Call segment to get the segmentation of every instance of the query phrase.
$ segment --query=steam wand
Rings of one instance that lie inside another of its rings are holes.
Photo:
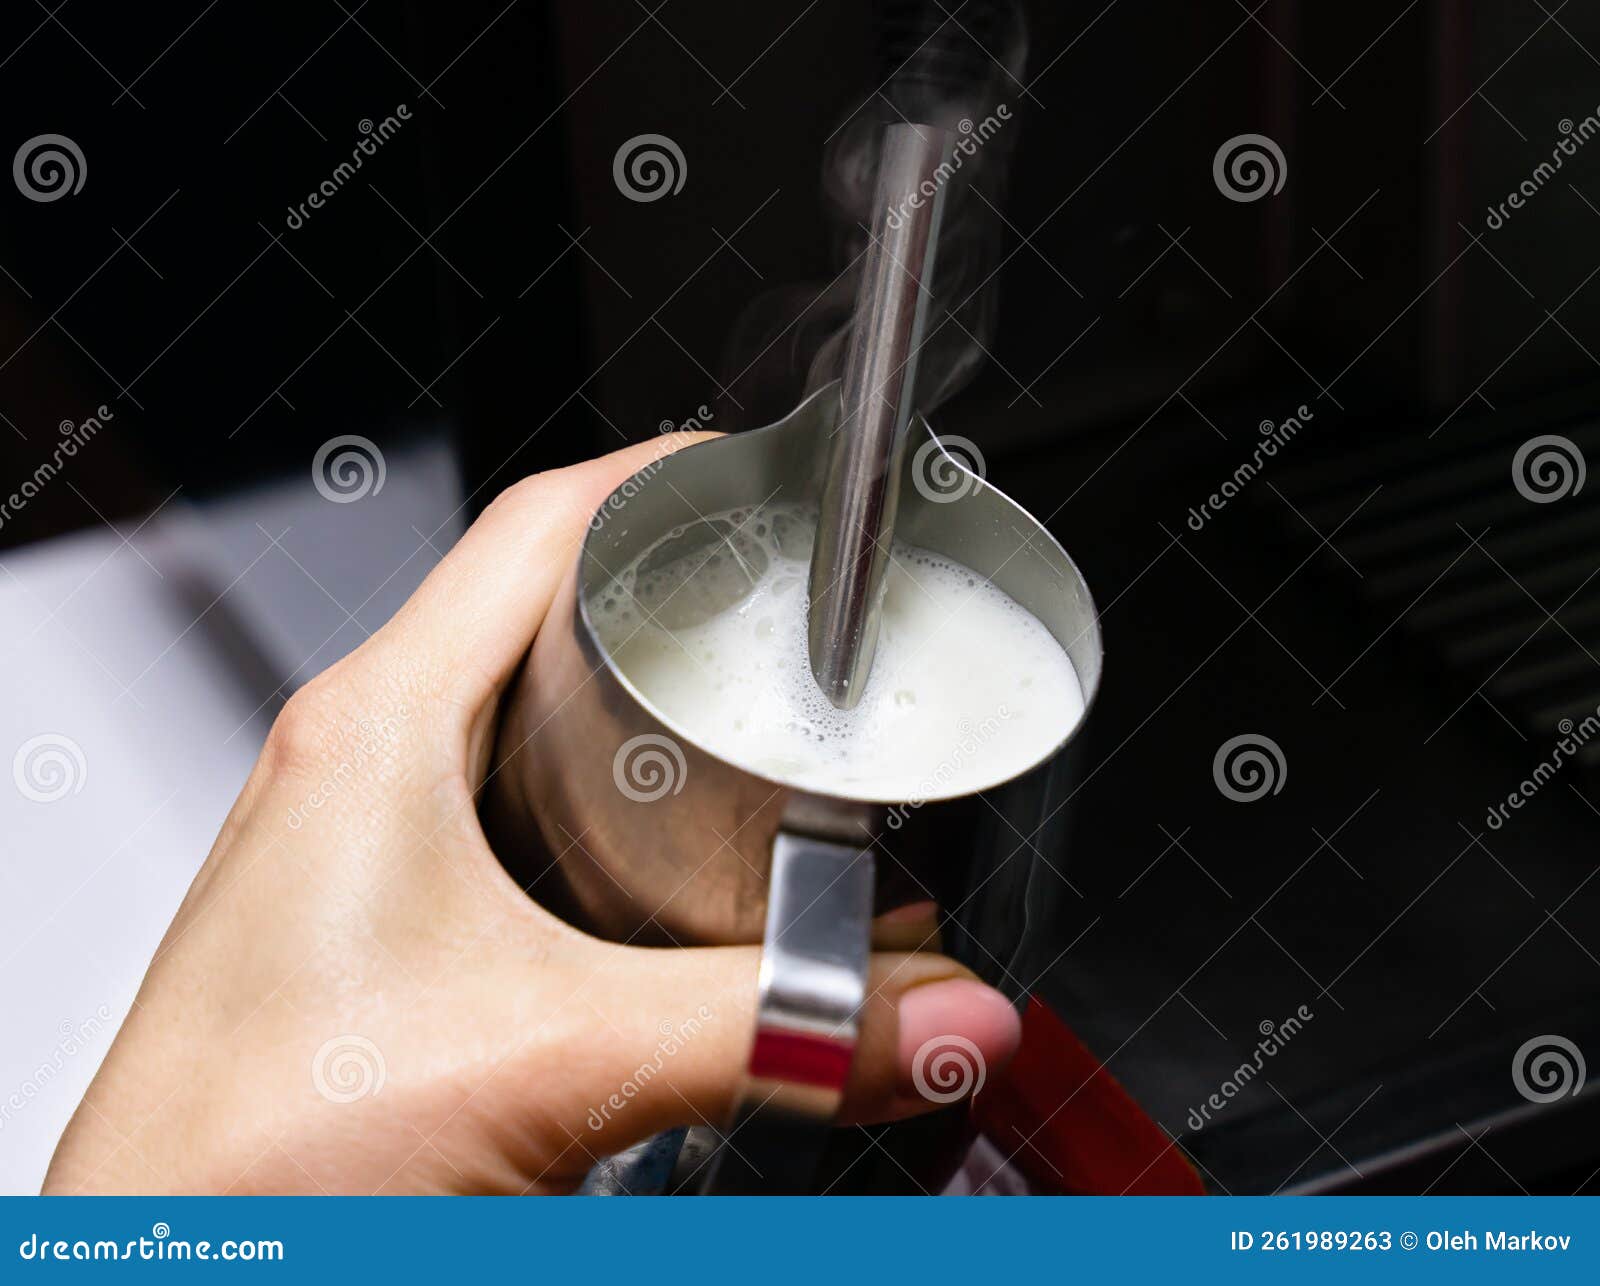
[[[832,437],[809,576],[808,644],[811,668],[818,685],[836,708],[852,709],[860,699],[877,647],[884,584],[897,509],[901,465],[914,405],[918,352],[923,342],[933,266],[953,140],[950,133],[929,125],[893,124],[884,128],[870,242],[866,252],[842,379],[840,419]]]

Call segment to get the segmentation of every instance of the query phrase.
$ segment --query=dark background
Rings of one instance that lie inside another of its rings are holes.
[[[1009,110],[994,206],[973,213],[997,265],[983,371],[933,418],[981,445],[990,478],[1047,521],[1084,568],[1105,616],[1107,684],[1083,740],[1055,919],[1027,987],[1044,994],[1220,1190],[1594,1191],[1600,1148],[1593,1093],[1536,1106],[1515,1092],[1510,1065],[1526,1039],[1555,1032],[1600,1060],[1600,898],[1588,762],[1567,767],[1499,831],[1484,818],[1600,700],[1599,487],[1536,505],[1512,485],[1516,448],[1543,433],[1593,448],[1600,323],[1600,142],[1581,147],[1498,229],[1486,218],[1600,103],[1600,15],[1552,0],[1321,5],[1120,0],[1030,5],[1020,75],[1001,69],[983,7],[948,0],[933,28],[959,44]],[[752,311],[815,300],[848,260],[849,219],[829,218],[820,179],[827,142],[846,119],[890,115],[907,5],[611,3],[126,5],[30,0],[0,14],[0,103],[6,156],[42,132],[73,138],[89,165],[82,192],[43,204],[0,190],[0,488],[31,475],[64,421],[110,406],[115,422],[0,535],[0,549],[144,513],[178,488],[199,498],[305,468],[330,435],[452,435],[473,511],[516,476],[634,441],[713,406],[719,429],[762,424],[794,399],[805,370],[800,324],[752,369]],[[1258,1027],[1306,1005],[1316,1017],[1214,1124],[1193,1132],[1184,1115],[1251,1053]],[[682,191],[651,203],[626,200],[611,178],[617,148],[644,132],[673,138],[688,163]],[[1222,797],[1211,774],[1218,745],[1243,732],[1270,737],[1288,764],[1280,791],[1248,805]],[[1218,147],[1244,132],[1272,137],[1288,160],[1282,191],[1252,202],[1226,200],[1212,177]],[[1261,419],[1280,422],[1303,405],[1313,414],[1295,444],[1199,532],[1185,520],[1250,455]],[[404,103],[411,119],[300,229],[285,220],[364,135]]]

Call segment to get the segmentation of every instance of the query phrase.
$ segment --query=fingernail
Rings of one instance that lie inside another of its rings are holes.
[[[977,980],[957,978],[923,984],[903,993],[898,1004],[898,1060],[900,1092],[934,1103],[949,1103],[977,1092],[989,1076],[1003,1068],[1015,1053],[1021,1041],[1021,1020],[1005,996]]]

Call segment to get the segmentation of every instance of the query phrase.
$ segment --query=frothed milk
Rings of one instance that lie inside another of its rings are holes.
[[[590,620],[622,673],[671,725],[727,761],[788,784],[829,794],[878,801],[937,799],[985,789],[1025,770],[1059,743],[1083,714],[1083,692],[1068,655],[1039,621],[993,584],[948,558],[896,542],[886,581],[879,646],[861,701],[850,711],[835,710],[815,684],[808,661],[806,591],[816,514],[793,506],[735,510],[670,533],[587,600]]]

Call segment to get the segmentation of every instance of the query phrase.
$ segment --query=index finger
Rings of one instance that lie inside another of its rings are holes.
[[[359,661],[420,673],[429,690],[447,693],[473,710],[497,696],[513,675],[547,613],[561,580],[575,560],[593,514],[611,492],[653,461],[721,434],[681,431],[576,465],[531,476],[505,490],[491,503],[397,613],[358,652]]]

